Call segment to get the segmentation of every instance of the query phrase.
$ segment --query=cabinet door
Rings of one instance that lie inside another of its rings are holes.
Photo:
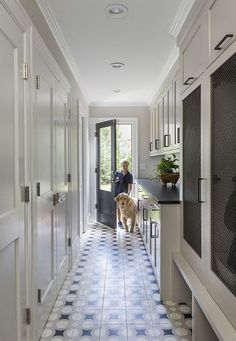
[[[173,143],[174,147],[179,147],[180,139],[180,134],[181,116],[181,112],[180,93],[180,75],[178,74],[173,80]]]
[[[154,147],[155,151],[158,151],[160,148],[160,123],[159,118],[160,120],[161,110],[162,108],[160,103],[158,103],[155,107],[155,113],[154,111],[155,119],[155,128],[154,143]]]
[[[172,90],[173,89],[169,88],[163,98],[163,148],[169,148],[171,145],[170,122],[170,120],[172,101]]]
[[[229,290],[236,296],[236,288],[235,284],[236,276],[236,262],[235,262],[236,248],[236,159],[235,155],[236,143],[235,135],[236,129],[236,117],[235,113],[236,101],[235,93],[236,89],[236,53],[211,75],[212,99],[212,111],[211,116],[212,120],[212,136],[211,147],[212,153],[211,176],[212,181],[211,190],[211,213],[212,269],[216,275],[220,278]]]
[[[236,8],[236,0],[211,0],[209,8],[209,20],[210,56],[211,60],[215,59],[219,54],[223,52],[225,48],[226,48],[235,40],[236,34],[235,16]]]
[[[150,112],[150,136],[149,149],[150,153],[152,153],[154,149],[154,143],[153,145],[154,139],[154,129],[155,121],[154,108],[152,108]]]
[[[184,238],[196,253],[201,257],[201,205],[199,197],[199,189],[201,177],[201,87],[199,86],[183,100],[183,202],[184,212],[183,216],[184,224]]]
[[[207,16],[205,11],[190,32],[189,36],[185,42],[185,46],[182,50],[182,89],[183,91],[190,85],[202,74],[206,67],[208,63],[208,21]]]

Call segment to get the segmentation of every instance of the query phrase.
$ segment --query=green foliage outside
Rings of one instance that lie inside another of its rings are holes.
[[[105,127],[100,130],[100,188],[104,190],[111,190],[111,170],[112,172],[111,165],[111,127]],[[132,134],[131,129],[131,125],[117,125],[116,132],[117,138],[116,149],[117,147],[116,160],[116,168],[119,169],[120,167],[120,161],[123,159],[127,159],[129,162],[129,171],[132,171],[132,163],[131,140]]]

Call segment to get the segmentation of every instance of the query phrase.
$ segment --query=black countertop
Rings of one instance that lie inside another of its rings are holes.
[[[144,179],[136,179],[137,184],[142,186],[144,190],[154,198],[158,203],[159,204],[176,204],[180,203],[180,198],[179,183],[178,185],[177,183],[175,187],[172,187],[169,183],[167,186],[163,185],[160,181],[156,180]]]

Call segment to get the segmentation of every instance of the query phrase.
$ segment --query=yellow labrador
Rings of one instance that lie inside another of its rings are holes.
[[[127,220],[130,219],[131,221],[131,225],[130,232],[133,232],[135,224],[136,224],[136,218],[137,208],[134,199],[131,198],[128,194],[124,193],[120,193],[114,200],[116,201],[119,206],[119,207],[121,214],[121,218],[126,232],[127,231],[128,233],[128,229]]]

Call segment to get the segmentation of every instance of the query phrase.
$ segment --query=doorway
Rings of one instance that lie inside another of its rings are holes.
[[[116,118],[116,154],[115,161],[116,164],[115,169],[119,168],[120,160],[123,159],[128,159],[129,163],[129,169],[132,173],[134,179],[138,177],[138,118]],[[97,221],[97,211],[96,206],[98,198],[97,197],[97,176],[96,172],[97,164],[97,139],[95,136],[96,124],[108,121],[109,120],[114,120],[114,118],[110,118],[90,118],[89,131],[90,159],[90,198],[89,203],[90,219],[90,223],[93,223]]]

